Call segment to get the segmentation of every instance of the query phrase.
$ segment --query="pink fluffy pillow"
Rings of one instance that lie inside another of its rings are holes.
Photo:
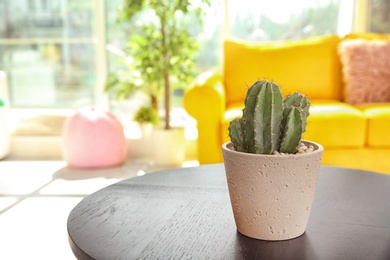
[[[348,103],[355,105],[355,104],[379,102],[390,102],[390,41],[371,40],[348,40],[341,43],[339,50],[341,61],[343,68],[343,77],[345,86],[344,91],[344,100]]]

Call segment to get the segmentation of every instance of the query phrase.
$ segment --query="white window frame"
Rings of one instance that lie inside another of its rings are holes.
[[[93,36],[90,38],[32,38],[0,39],[0,45],[15,45],[38,44],[95,44],[95,60],[96,82],[94,86],[94,105],[108,109],[108,99],[107,94],[104,93],[104,87],[107,71],[106,39],[105,10],[105,0],[92,0],[94,4],[94,11],[93,9],[94,17],[94,27]],[[60,109],[55,108],[39,109],[29,108],[23,109],[19,108],[15,109],[11,108],[9,109],[19,111],[28,110],[45,111],[50,110],[52,112],[57,110],[62,111],[69,109]],[[6,89],[0,90],[0,94],[3,93],[0,97],[9,100],[9,91]],[[75,110],[69,108],[70,112]]]

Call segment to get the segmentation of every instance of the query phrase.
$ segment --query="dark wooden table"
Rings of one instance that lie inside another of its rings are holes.
[[[231,210],[223,164],[166,170],[122,181],[107,187],[83,199],[71,212],[67,224],[71,248],[78,259],[305,259],[390,259],[390,176],[364,171],[322,166],[320,174],[316,194],[306,233],[295,239],[279,242],[270,242],[252,239],[244,236],[237,232]]]

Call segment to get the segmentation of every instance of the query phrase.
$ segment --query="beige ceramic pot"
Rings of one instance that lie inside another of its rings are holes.
[[[305,232],[315,192],[317,177],[319,172],[323,149],[321,145],[313,142],[303,141],[306,145],[311,145],[315,148],[313,152],[293,155],[262,155],[239,152],[232,150],[233,145],[230,141],[222,145],[222,149],[229,192],[234,217],[238,231],[242,234],[253,238],[265,240],[285,240],[295,238],[301,235]]]
[[[184,128],[180,127],[172,128],[168,130],[162,129],[154,128],[152,133],[153,137],[153,160],[156,165],[167,166],[180,166],[184,162],[185,156],[185,141]]]

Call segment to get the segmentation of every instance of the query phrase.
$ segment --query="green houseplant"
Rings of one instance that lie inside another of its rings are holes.
[[[230,123],[229,130],[230,142],[223,144],[222,149],[231,203],[238,231],[250,237],[267,240],[282,240],[289,239],[299,236],[305,232],[306,227],[314,195],[323,149],[322,145],[308,141],[302,141],[302,134],[305,130],[310,104],[307,98],[299,93],[295,93],[283,99],[279,86],[272,82],[261,80],[256,82],[248,89],[242,118],[236,118]]]
[[[153,126],[157,125],[159,122],[159,116],[157,112],[153,107],[149,105],[150,106],[141,106],[136,112],[133,118],[133,120],[139,124],[141,131],[143,137],[149,137],[151,134]]]
[[[137,111],[134,116],[134,121],[140,124],[146,124],[157,125],[159,122],[159,116],[156,110],[151,106],[141,106]]]
[[[310,104],[307,97],[297,92],[289,96],[284,101],[278,85],[272,82],[262,81],[258,81],[248,90],[243,113],[243,117],[234,119],[230,124],[229,131],[229,135],[237,151],[244,152],[262,154],[271,154],[275,152],[286,153],[295,153],[300,145],[302,134],[305,130]]]
[[[191,29],[195,23],[201,23],[203,12],[204,4],[209,5],[209,0],[202,0],[200,5],[194,5],[193,1],[149,0],[125,0],[118,12],[118,22],[132,22],[132,27],[128,47],[125,51],[126,57],[132,60],[132,66],[125,66],[123,71],[116,71],[109,75],[106,85],[105,90],[112,92],[119,98],[125,98],[136,91],[142,91],[150,97],[150,103],[156,111],[159,106],[158,97],[163,94],[164,98],[164,129],[170,129],[171,92],[173,88],[185,88],[193,78],[195,57],[199,48],[198,41],[191,36]]]
[[[197,40],[192,36],[193,30],[199,29],[198,25],[202,22],[203,11],[209,4],[209,0],[193,1],[183,0],[124,0],[122,5],[118,12],[118,22],[123,23],[132,23],[129,32],[129,39],[125,53],[125,62],[122,70],[118,70],[109,75],[105,89],[121,99],[126,98],[137,91],[142,91],[150,97],[150,103],[156,112],[159,108],[159,97],[164,96],[164,129],[153,128],[153,161],[159,165],[179,165],[184,161],[185,151],[185,145],[184,128],[171,129],[170,121],[171,101],[172,89],[185,88],[193,80],[195,59],[199,46]]]

